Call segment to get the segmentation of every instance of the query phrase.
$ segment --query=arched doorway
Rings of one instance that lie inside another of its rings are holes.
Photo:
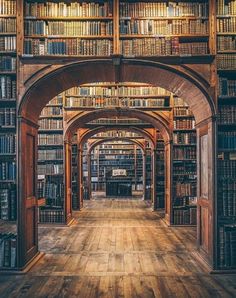
[[[197,126],[198,163],[198,244],[200,253],[210,265],[214,267],[216,256],[215,222],[216,218],[215,181],[216,162],[215,143],[216,136],[215,107],[211,96],[210,87],[203,78],[195,77],[193,72],[180,67],[169,66],[157,63],[140,60],[124,59],[117,64],[111,59],[85,61],[56,67],[50,67],[42,72],[38,71],[27,79],[21,78],[25,85],[20,96],[20,102],[18,112],[18,146],[19,150],[18,159],[18,198],[18,267],[24,267],[38,252],[37,238],[36,205],[35,193],[36,189],[36,159],[37,137],[37,121],[40,113],[44,106],[52,97],[69,88],[79,84],[93,82],[117,81],[143,82],[162,87],[176,94],[187,102],[194,114]],[[171,151],[166,151],[169,156]],[[163,137],[165,132],[163,129]]]

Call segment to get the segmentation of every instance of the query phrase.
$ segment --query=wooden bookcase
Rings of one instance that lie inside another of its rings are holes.
[[[218,83],[218,111],[219,109],[218,120],[218,217],[218,266],[222,269],[236,268],[236,191],[236,114],[236,80],[235,76],[236,62],[236,42],[235,38],[236,24],[236,1],[229,1],[219,0],[217,3],[217,61]]]
[[[17,239],[16,232],[17,202],[16,187],[16,101],[17,85],[16,69],[17,65],[16,50],[16,1],[2,1],[0,8],[0,225],[1,227],[6,224],[10,228],[6,229],[0,230],[0,269],[13,269],[16,265],[16,243]]]

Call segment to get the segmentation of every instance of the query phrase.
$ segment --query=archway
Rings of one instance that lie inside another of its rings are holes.
[[[18,146],[19,150],[18,159],[18,257],[17,265],[22,268],[38,254],[37,233],[37,217],[36,213],[37,205],[35,196],[36,190],[36,172],[37,122],[41,110],[50,99],[62,91],[82,83],[116,81],[144,82],[162,87],[176,94],[187,102],[194,114],[197,126],[198,160],[198,243],[200,253],[213,268],[216,260],[216,242],[214,230],[216,213],[215,190],[215,171],[216,156],[215,147],[216,131],[215,116],[216,112],[214,103],[211,97],[210,85],[203,78],[197,77],[188,68],[178,67],[143,60],[129,59],[115,59],[104,59],[79,62],[69,64],[62,66],[49,68],[41,73],[37,72],[27,79],[21,78],[25,85],[21,90],[18,112]]]
[[[123,136],[117,137],[113,136],[115,137],[105,137],[102,139],[88,139],[88,141],[90,141],[88,145],[87,156],[91,158],[91,154],[96,147],[98,147],[103,144],[105,145],[108,143],[114,144],[114,145],[118,146],[125,143],[134,145],[140,149],[142,153],[142,161],[138,160],[143,163],[144,163],[143,158],[145,157],[145,153],[146,143],[145,139],[136,139],[135,137]],[[146,185],[144,181],[145,169],[146,168],[142,167],[142,179],[143,191],[142,189],[143,198],[144,200],[145,189]],[[110,173],[110,178],[112,177],[111,172],[111,170],[109,171],[108,172],[106,167],[106,171],[104,172],[106,179],[108,174]],[[132,177],[132,175],[131,176],[129,175],[130,169],[128,169],[126,174],[127,178]],[[133,179],[130,180],[131,184],[131,189],[134,183]],[[134,167],[138,166],[136,165],[136,161],[132,161],[135,165]],[[106,192],[106,188],[105,186],[103,190],[105,194]],[[135,180],[135,185],[137,177],[135,176],[133,177]],[[91,185],[90,180],[91,180],[91,176],[90,174],[89,184]],[[116,164],[116,168],[118,166],[119,169],[120,164]],[[92,165],[88,165],[89,168]],[[125,165],[123,169],[127,167]],[[90,191],[90,197],[91,195],[91,189]],[[98,167],[98,171],[100,170]],[[139,196],[140,198],[140,193]]]
[[[169,127],[168,119],[160,113],[149,113],[149,114],[139,110],[133,110],[126,108],[112,108],[108,109],[100,109],[96,111],[92,111],[72,114],[68,120],[64,135],[65,143],[64,152],[65,150],[65,159],[66,163],[65,168],[66,175],[65,184],[65,200],[66,198],[65,211],[66,215],[69,219],[72,213],[71,206],[71,173],[70,168],[71,154],[72,150],[70,141],[78,128],[83,127],[84,124],[100,118],[123,117],[128,117],[135,118],[146,121],[154,127],[153,134],[142,131],[142,134],[147,138],[152,140],[152,150],[151,154],[152,158],[152,174],[151,195],[153,203],[153,209],[157,209],[156,194],[156,183],[154,183],[156,175],[156,162],[157,154],[156,150],[157,138],[157,131],[158,129],[161,133],[165,142],[166,168],[171,168],[172,138]],[[170,220],[171,204],[171,199],[172,191],[171,187],[172,179],[172,172],[168,170],[166,177],[166,207],[166,217],[168,222]],[[79,178],[81,180],[82,172],[81,174],[82,154],[82,148],[79,148],[78,158]],[[78,194],[79,200],[78,208],[79,210],[83,203],[81,200],[83,196],[82,193],[82,187],[80,187]],[[80,140],[79,137],[78,143],[86,140],[86,136]],[[80,180],[79,184],[82,185]],[[92,132],[88,136],[93,134]]]

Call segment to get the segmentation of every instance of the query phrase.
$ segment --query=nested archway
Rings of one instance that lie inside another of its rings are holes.
[[[137,109],[121,108],[110,108],[108,109],[101,109],[94,111],[85,112],[77,113],[79,112],[74,113],[68,117],[67,124],[65,128],[64,138],[65,140],[65,155],[66,165],[65,170],[66,174],[65,185],[65,199],[66,197],[65,211],[69,218],[71,214],[71,204],[70,206],[71,198],[71,173],[70,169],[71,157],[71,147],[70,140],[78,129],[84,126],[88,122],[102,118],[122,117],[139,119],[147,122],[153,126],[153,132],[149,133],[142,129],[142,133],[147,139],[151,138],[152,148],[152,184],[151,195],[154,209],[156,209],[156,183],[154,183],[156,178],[156,160],[157,156],[156,152],[157,132],[158,129],[161,133],[165,142],[166,169],[171,167],[171,153],[172,135],[169,126],[168,117],[161,113],[145,112]],[[80,209],[83,204],[82,175],[81,167],[82,163],[82,156],[81,152],[82,148],[80,147],[78,151],[78,173],[79,183],[78,198],[79,198],[78,209]],[[172,191],[171,187],[172,175],[172,171],[167,171],[166,187],[168,190],[166,193],[166,214],[167,218],[170,218],[171,198]],[[79,136],[78,143],[85,141],[86,137],[82,138],[82,141]],[[93,133],[87,134],[92,136],[96,130]]]
[[[23,267],[38,253],[37,234],[36,169],[37,138],[38,118],[43,107],[56,95],[70,88],[84,83],[116,81],[125,82],[140,82],[152,84],[167,89],[185,100],[193,112],[197,125],[198,163],[198,242],[201,254],[213,268],[216,257],[216,248],[213,230],[216,214],[215,191],[215,163],[216,159],[215,148],[215,126],[214,118],[216,111],[211,95],[211,90],[210,86],[203,77],[195,75],[191,69],[186,67],[165,65],[160,63],[134,59],[121,59],[119,66],[111,59],[101,59],[71,63],[64,65],[49,65],[31,75],[33,66],[25,66],[25,71],[20,74],[22,87],[19,95],[18,122],[18,204],[18,267]]]

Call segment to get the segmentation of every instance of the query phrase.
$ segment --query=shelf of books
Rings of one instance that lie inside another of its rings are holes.
[[[64,158],[63,147],[63,99],[61,95],[59,95],[50,101],[42,111],[39,118],[38,145],[38,198],[45,198],[45,206],[41,206],[39,209],[39,223],[64,223],[64,166],[63,162]]]
[[[13,269],[17,266],[16,257],[17,238],[16,225],[17,214],[16,179],[16,2],[2,0],[0,4],[0,269]]]
[[[170,92],[162,88],[158,87],[151,86],[147,84],[129,83],[118,84],[112,83],[105,83],[101,84],[96,84],[84,85],[76,87],[70,89],[65,92],[65,108],[70,109],[93,109],[104,108],[123,107],[147,109],[158,108],[162,109],[169,108],[169,102]]]
[[[182,2],[176,1],[156,2],[120,1],[120,51],[125,56],[170,56],[175,55],[179,56],[190,55],[205,55],[209,54],[208,40],[209,38],[209,24],[208,20],[209,14],[208,1],[203,1],[199,2],[191,1]]]
[[[236,80],[235,76],[236,62],[236,41],[235,37],[236,27],[236,1],[217,0],[217,60],[218,82],[218,159],[218,214],[219,218],[218,227],[218,266],[222,269],[236,269]]]
[[[158,138],[157,145],[157,163],[156,188],[156,192],[157,208],[165,208],[165,158],[164,141],[161,134],[159,132],[158,135],[157,140]]]
[[[196,138],[195,121],[192,112],[182,99],[175,97],[173,99],[173,200],[172,204],[173,212],[173,219],[172,221],[174,225],[196,225],[196,202],[196,185],[197,181],[196,164]]]
[[[139,152],[134,153],[137,149],[132,143],[124,141],[117,141],[113,142],[109,141],[95,147],[91,155],[91,171],[92,191],[105,191],[106,176],[114,169],[126,169],[128,176],[132,178],[132,186],[133,190],[142,190],[142,177],[143,173],[138,166],[135,170],[135,164],[142,164],[142,154]]]
[[[151,200],[152,198],[151,192],[152,178],[152,154],[151,149],[148,143],[145,152],[145,167],[146,171],[145,176],[146,179],[145,184],[146,185],[145,192],[145,199],[147,200]]]
[[[176,0],[169,2],[161,2],[157,1],[147,2],[110,0],[90,2],[90,1],[79,2],[69,1],[56,3],[53,1],[25,1],[24,8],[24,55],[43,56],[59,55],[68,56],[83,56],[104,57],[119,53],[125,56],[131,57],[138,56],[200,56],[209,54],[209,6],[207,0],[203,0],[198,2],[191,0],[180,2]]]
[[[92,56],[110,56],[113,52],[113,3],[110,1],[102,1],[92,2],[88,1],[80,2],[69,1],[56,3],[52,1],[43,1],[37,2],[29,1],[25,1],[24,30],[25,37],[24,40],[24,54],[37,56],[42,55]]]

